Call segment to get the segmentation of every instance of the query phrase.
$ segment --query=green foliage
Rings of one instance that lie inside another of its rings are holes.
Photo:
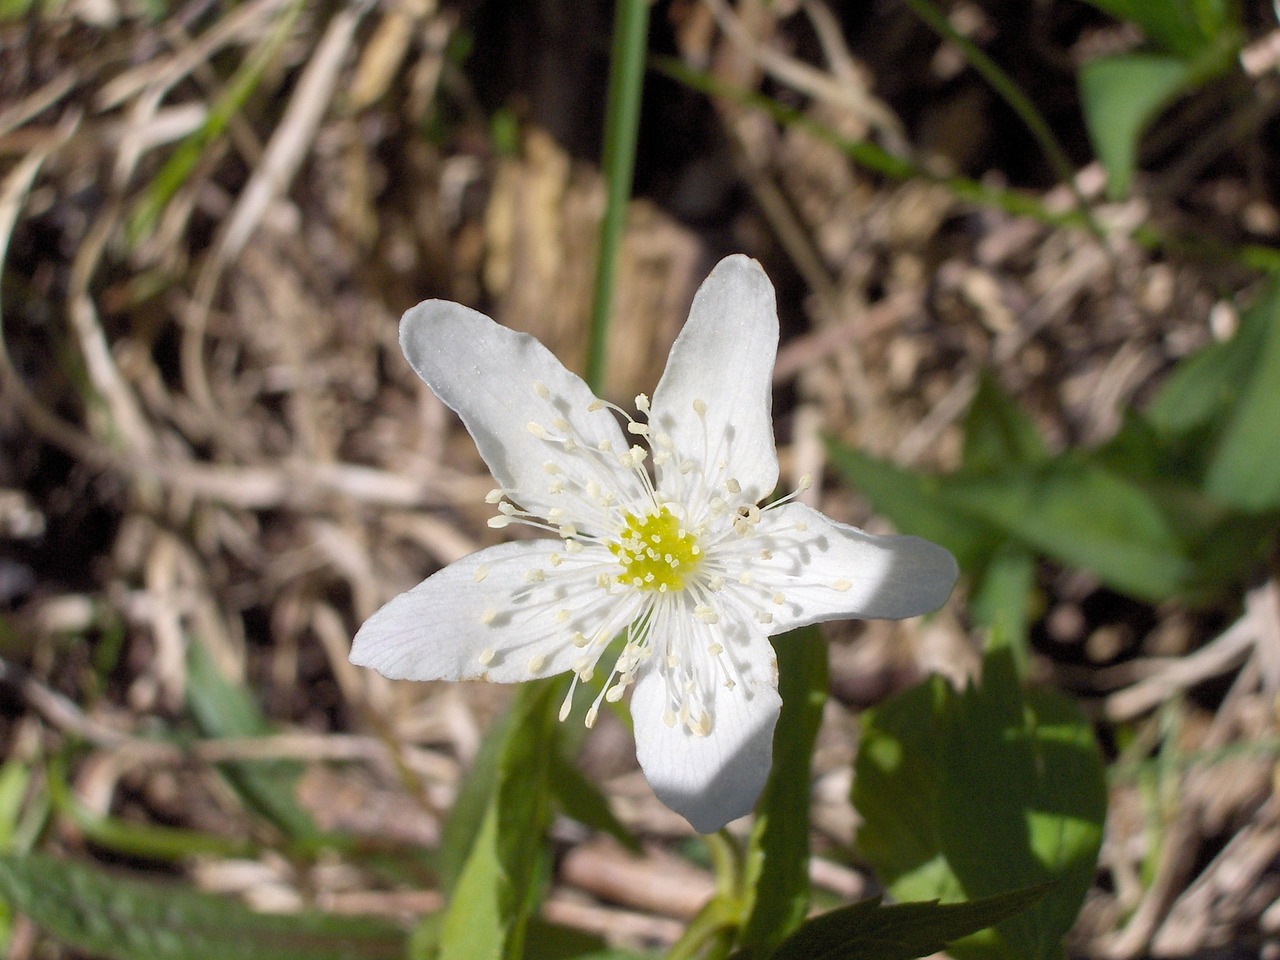
[[[809,626],[774,639],[783,705],[774,737],[773,766],[756,811],[756,819],[747,856],[746,873],[750,910],[739,941],[760,957],[768,956],[773,948],[802,922],[809,908],[808,845],[809,840],[810,768],[812,753],[827,696],[828,678],[827,648],[819,629]]]
[[[1101,841],[1106,802],[1104,767],[1088,723],[1071,700],[1048,690],[1022,691],[1009,650],[1000,648],[986,655],[982,684],[957,693],[936,676],[863,716],[864,735],[856,764],[853,800],[864,821],[856,845],[895,897],[911,900],[936,897],[948,901],[989,896],[1010,886],[1053,885],[1033,909],[998,923],[994,930],[950,946],[951,953],[963,960],[999,958],[1055,958],[1090,885]]]
[[[1095,150],[1108,175],[1108,191],[1114,200],[1126,195],[1135,168],[1138,144],[1146,128],[1179,96],[1231,71],[1243,36],[1239,10],[1231,0],[1089,0],[1095,6],[1119,18],[1139,25],[1156,50],[1103,56],[1084,64],[1079,75],[1080,94],[1086,125]]]
[[[963,903],[941,904],[936,901],[881,905],[879,898],[868,899],[814,918],[781,944],[773,956],[774,960],[842,960],[853,957],[863,960],[908,960],[938,952],[952,942],[1013,916],[1036,902],[1046,892],[1043,886],[1000,893],[987,898]],[[760,956],[747,950],[734,955],[733,960],[760,960]]]
[[[1194,603],[1211,600],[1246,576],[1280,526],[1280,432],[1275,429],[1275,397],[1280,396],[1280,283],[1272,283],[1243,317],[1233,340],[1208,347],[1180,363],[1144,411],[1129,411],[1120,432],[1100,448],[1049,456],[1031,421],[988,379],[978,387],[966,423],[962,468],[947,476],[927,476],[879,462],[858,451],[832,444],[832,462],[902,530],[932,539],[949,548],[973,582],[974,613],[978,623],[992,627],[1000,616],[1015,638],[1026,630],[1027,603],[1017,601],[1015,580],[1030,590],[1031,558],[1037,555],[1090,570],[1113,589],[1155,603],[1177,596]],[[987,576],[1007,578],[988,589]]]
[[[518,960],[523,954],[527,921],[536,901],[538,862],[549,811],[552,735],[561,686],[553,681],[523,686],[505,726],[496,767],[496,779],[480,825],[456,884],[439,932],[439,955],[446,960],[499,960]]]
[[[127,234],[131,244],[141,243],[151,234],[170,200],[196,170],[208,151],[224,133],[231,120],[243,110],[249,98],[258,87],[271,64],[275,62],[291,32],[294,23],[303,6],[301,2],[293,2],[286,7],[271,29],[237,68],[223,91],[213,103],[203,124],[181,142],[160,170],[151,180],[129,216]]]
[[[114,960],[226,960],[354,960],[402,957],[405,949],[404,934],[389,924],[362,918],[306,913],[287,915],[261,915],[235,901],[194,892],[171,881],[159,882],[121,876],[86,865],[39,855],[0,857],[0,896],[50,934],[77,949]]]
[[[1118,19],[1132,22],[1140,27],[1151,42],[1160,48],[1187,59],[1195,57],[1225,34],[1239,28],[1239,11],[1234,0],[1088,0],[1091,4]]]
[[[255,737],[271,733],[270,726],[253,697],[244,686],[231,682],[221,674],[209,653],[197,638],[188,644],[187,705],[202,734],[211,737]],[[300,765],[284,761],[236,762],[221,765],[224,774],[249,807],[265,817],[290,838],[313,837],[319,833],[309,814],[297,804],[294,791],[301,769]]]
[[[1250,369],[1243,379],[1239,395],[1227,407],[1206,474],[1204,488],[1209,495],[1230,506],[1249,513],[1280,510],[1280,426],[1277,421],[1280,410],[1280,285],[1275,285],[1266,299],[1246,315],[1243,322],[1250,327],[1248,340],[1261,341],[1249,361]]]
[[[1097,155],[1108,175],[1108,192],[1112,199],[1119,199],[1127,194],[1136,165],[1138,144],[1143,133],[1165,108],[1190,86],[1191,70],[1187,63],[1175,56],[1150,53],[1136,53],[1102,57],[1089,61],[1080,68],[1079,81],[1081,102],[1087,129]]]

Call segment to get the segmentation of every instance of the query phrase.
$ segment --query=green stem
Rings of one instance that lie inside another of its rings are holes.
[[[654,57],[652,63],[654,69],[695,90],[762,111],[780,124],[801,128],[838,149],[863,169],[899,181],[916,179],[944,186],[959,199],[1016,216],[1029,218],[1048,226],[1089,229],[1089,223],[1079,210],[1060,212],[1049,209],[1037,196],[1024,191],[993,188],[972,179],[956,176],[942,176],[912,161],[891,154],[871,142],[848,138],[798,111],[762,94],[726,84],[704,72],[693,70],[674,58]],[[1133,232],[1133,239],[1147,249],[1217,263],[1234,262],[1263,272],[1280,273],[1280,249],[1258,244],[1229,246],[1205,237],[1168,235],[1149,226],[1141,226]]]
[[[585,380],[598,395],[603,391],[608,332],[617,259],[625,223],[626,207],[632,188],[648,30],[649,0],[618,0],[616,7],[606,113],[602,165],[606,183],[606,206],[600,234],[594,297],[589,333]]]
[[[1059,180],[1068,186],[1090,231],[1101,240],[1105,237],[1104,231],[1091,215],[1087,202],[1075,181],[1075,168],[1069,157],[1036,107],[1011,78],[980,48],[954,28],[943,13],[928,0],[903,0],[922,21],[942,37],[958,46],[968,62],[987,82],[1017,115],[1039,144]]]

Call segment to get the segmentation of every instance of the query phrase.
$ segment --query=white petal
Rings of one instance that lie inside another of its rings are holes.
[[[639,763],[656,795],[668,807],[685,817],[697,832],[710,833],[750,811],[764,786],[772,761],[772,739],[781,703],[777,690],[777,665],[772,647],[763,635],[740,626],[739,642],[726,642],[740,668],[734,689],[715,684],[712,709],[713,725],[708,735],[698,736],[679,723],[669,727],[662,718],[669,705],[667,686],[656,661],[638,678],[631,705]]]
[[[754,561],[754,582],[767,593],[780,594],[782,603],[769,602],[768,609],[773,616],[770,634],[821,621],[836,619],[900,619],[934,611],[946,601],[957,578],[957,565],[951,554],[940,546],[915,536],[877,536],[835,521],[800,503],[789,503],[763,513],[757,532],[769,546],[771,557]]]
[[[505,328],[484,315],[453,302],[430,299],[405,312],[400,325],[400,345],[411,366],[444,403],[460,415],[496,481],[526,509],[544,518],[553,507],[569,508],[564,494],[549,493],[554,480],[544,467],[550,461],[570,477],[585,478],[584,469],[594,470],[594,477],[605,480],[620,498],[639,495],[634,474],[617,466],[615,456],[601,456],[597,448],[604,441],[621,455],[629,446],[609,409],[587,410],[596,399],[583,380],[569,371],[534,337]],[[529,424],[536,423],[550,434],[563,435],[567,432],[553,423],[557,417],[567,422],[580,451],[566,451],[565,445],[531,434]],[[573,516],[582,523],[590,518]]]
[[[609,614],[613,604],[599,605],[604,596],[579,555],[570,569],[552,567],[548,558],[564,545],[554,540],[525,540],[493,546],[457,561],[387,603],[364,623],[354,639],[350,660],[357,665],[371,667],[391,679],[458,680],[481,677],[498,682],[515,682],[557,674],[571,669],[585,653],[571,642],[574,630],[587,634]],[[539,571],[547,579],[529,583],[529,571]]]
[[[687,322],[674,344],[665,370],[652,398],[652,422],[657,429],[671,436],[680,459],[701,460],[704,447],[708,451],[703,467],[713,476],[720,460],[726,463],[718,482],[731,477],[740,483],[744,499],[755,503],[774,490],[778,471],[771,416],[772,376],[778,341],[778,322],[774,289],[758,262],[737,254],[720,261],[696,293]],[[677,472],[669,469],[662,485],[669,492],[679,495]],[[695,400],[705,404],[705,419],[695,412]],[[697,483],[696,475],[683,481]]]

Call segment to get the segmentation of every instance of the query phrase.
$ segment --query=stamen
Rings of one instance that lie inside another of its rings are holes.
[[[490,569],[488,565],[480,565],[474,572],[473,581],[477,583],[484,581],[488,574]]]

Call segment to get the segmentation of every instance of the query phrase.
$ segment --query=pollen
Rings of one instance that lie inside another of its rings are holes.
[[[656,512],[642,517],[631,514],[626,515],[626,525],[609,548],[624,569],[620,580],[639,589],[663,593],[684,590],[685,578],[697,570],[702,553],[693,534],[684,528],[680,520],[665,505]]]

